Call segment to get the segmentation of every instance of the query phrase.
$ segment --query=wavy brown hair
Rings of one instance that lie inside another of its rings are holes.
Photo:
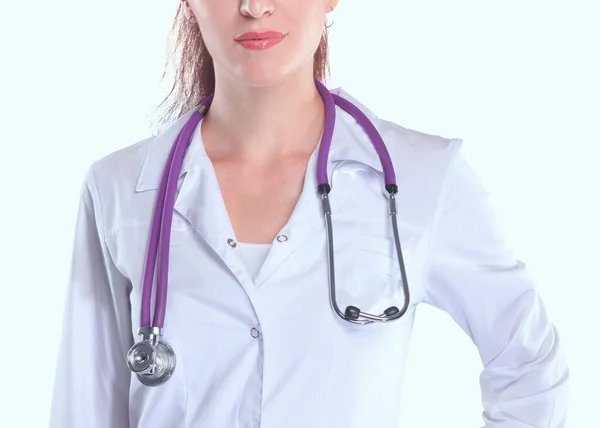
[[[184,10],[184,5],[180,2],[167,42],[167,51],[165,67],[161,78],[163,82],[170,66],[174,66],[175,74],[171,88],[167,96],[157,107],[159,111],[158,125],[159,131],[191,109],[199,105],[201,101],[215,91],[215,75],[213,61],[203,40],[197,21],[187,19]],[[328,42],[328,31],[331,25],[325,21],[323,35],[314,56],[314,79],[323,82],[330,73]]]

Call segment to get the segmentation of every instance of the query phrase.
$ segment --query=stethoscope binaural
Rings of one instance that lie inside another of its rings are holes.
[[[315,80],[316,86],[324,102],[325,108],[325,123],[317,159],[317,188],[322,200],[322,207],[326,225],[328,247],[327,252],[330,304],[335,313],[344,320],[356,324],[369,324],[375,322],[388,322],[396,320],[403,316],[408,308],[410,300],[409,291],[401,248],[397,222],[396,197],[398,190],[393,164],[383,140],[374,126],[362,111],[347,100],[331,92],[319,81]],[[336,294],[332,221],[332,214],[328,196],[331,190],[327,175],[327,165],[335,122],[335,104],[351,115],[361,126],[369,137],[380,159],[384,171],[385,187],[389,194],[389,208],[398,262],[400,267],[404,297],[404,304],[400,310],[395,305],[385,309],[381,315],[375,315],[364,312],[355,306],[349,306],[342,312],[337,303]],[[141,383],[148,386],[157,386],[167,381],[175,371],[176,361],[173,349],[161,339],[166,310],[169,252],[171,229],[178,178],[186,150],[190,143],[193,132],[210,107],[214,94],[210,94],[200,105],[183,127],[173,145],[166,163],[154,209],[143,279],[141,306],[141,327],[137,330],[142,340],[133,345],[127,355],[127,362],[132,372],[136,374]],[[153,322],[149,322],[153,287],[154,271],[157,264],[155,307]]]

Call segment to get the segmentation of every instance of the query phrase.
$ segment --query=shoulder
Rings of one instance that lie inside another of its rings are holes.
[[[84,178],[84,195],[94,207],[96,214],[96,221],[103,221],[103,236],[108,236],[114,227],[111,214],[116,207],[128,205],[134,199],[135,187],[143,164],[149,149],[153,142],[155,137],[149,137],[97,159],[90,165]]]
[[[93,163],[91,169],[99,186],[117,186],[125,192],[138,192],[158,188],[157,181],[160,181],[161,172],[170,150],[180,131],[196,109],[192,109],[182,115],[159,133],[102,157]],[[115,191],[115,187],[111,187],[108,191]]]
[[[94,161],[90,168],[96,180],[104,180],[110,177],[115,179],[127,181],[139,173],[150,148],[156,137],[149,137],[147,138],[115,151]]]
[[[393,162],[414,169],[420,170],[422,173],[437,176],[441,179],[453,165],[461,150],[463,143],[462,138],[445,137],[407,128],[395,122],[379,119],[377,124],[381,135],[385,142]]]
[[[463,145],[463,139],[454,137],[446,137],[408,128],[396,122],[384,119],[376,114],[368,107],[363,104],[356,98],[342,88],[336,88],[331,91],[350,101],[364,113],[373,124],[381,136],[389,153],[398,175],[420,181],[425,180],[429,182],[442,181],[455,162]]]
[[[105,218],[106,233],[111,234],[127,223],[134,223],[139,221],[140,212],[145,212],[147,203],[152,199],[148,197],[149,191],[158,189],[160,184],[165,162],[178,133],[194,110],[192,109],[183,115],[157,134],[131,144],[98,159],[89,168],[85,180],[92,197]]]

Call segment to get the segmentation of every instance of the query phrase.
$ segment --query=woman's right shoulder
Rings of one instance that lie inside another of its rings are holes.
[[[119,189],[127,192],[138,192],[144,189],[147,176],[162,175],[154,170],[158,168],[162,169],[178,133],[183,127],[195,109],[191,109],[166,127],[157,134],[137,142],[107,155],[95,161],[90,167],[90,174],[95,181],[101,194],[105,187],[109,193]]]
[[[98,159],[90,165],[84,180],[84,192],[88,193],[95,208],[102,217],[105,229],[105,235],[108,236],[118,229],[127,218],[133,218],[140,207],[140,199],[137,194],[136,188],[138,184],[143,166],[155,146],[160,143],[155,136],[145,139],[113,152]]]
[[[89,168],[94,180],[100,182],[112,181],[124,186],[132,180],[137,180],[136,172],[138,175],[151,147],[156,140],[155,136],[140,141],[110,153],[94,161]]]

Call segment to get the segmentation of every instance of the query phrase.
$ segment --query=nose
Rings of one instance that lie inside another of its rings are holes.
[[[240,0],[240,13],[245,16],[257,19],[262,17],[263,15],[268,14],[270,15],[274,13],[275,9],[275,0]]]

